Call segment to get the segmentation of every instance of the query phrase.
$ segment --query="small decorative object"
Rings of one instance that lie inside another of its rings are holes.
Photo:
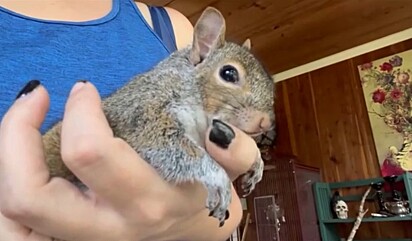
[[[411,213],[410,212],[408,205],[409,206],[408,202],[403,200],[402,197],[401,193],[395,189],[395,183],[398,176],[394,175],[390,175],[392,176],[386,176],[385,175],[384,180],[389,183],[392,197],[390,198],[393,200],[384,203],[385,209],[389,212],[394,215],[403,215]]]
[[[379,209],[378,212],[379,215],[371,215],[374,216],[378,216],[383,217],[394,216],[386,209],[382,191],[382,189],[381,191],[383,184],[382,182],[378,182],[376,183],[371,183],[370,187],[371,186],[375,191],[376,195],[376,197]]]
[[[399,200],[400,201],[385,202],[385,207],[391,214],[396,215],[402,216],[410,213],[409,206],[408,202]]]
[[[338,191],[336,191],[332,197],[331,202],[331,206],[335,215],[336,218],[341,219],[347,219],[348,217],[348,207],[347,203],[343,201]]]
[[[347,219],[348,217],[348,205],[342,200],[338,200],[335,207],[335,211],[336,213],[338,218],[341,219]]]
[[[264,211],[266,215],[266,219],[271,223],[273,223],[276,225],[277,231],[278,232],[280,231],[281,223],[285,223],[286,222],[284,214],[284,212],[277,203],[274,203],[274,205],[268,205],[266,209]]]
[[[371,187],[370,186],[364,194],[362,198],[360,206],[358,215],[347,241],[352,241],[355,236],[358,229],[361,223],[364,216],[368,211],[368,209],[364,210],[364,206],[366,198],[368,195],[371,189]]]
[[[396,179],[399,177],[396,175],[392,175],[390,176],[386,176],[385,175],[384,180],[389,183],[391,191],[392,199],[394,201],[400,201],[402,199],[400,193],[395,189],[395,185]]]

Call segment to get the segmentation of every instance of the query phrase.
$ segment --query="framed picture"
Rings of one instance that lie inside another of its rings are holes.
[[[412,50],[408,50],[370,62],[357,66],[359,73],[370,122],[372,128],[373,138],[375,143],[382,175],[384,176],[393,175],[399,175],[406,171],[412,171],[412,72]]]

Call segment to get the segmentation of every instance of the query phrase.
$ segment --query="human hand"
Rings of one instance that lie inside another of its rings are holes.
[[[49,179],[48,172],[45,165],[39,128],[48,109],[48,92],[40,85],[33,92],[17,100],[3,119],[0,130],[0,207],[4,216],[0,217],[0,225],[12,234],[18,236],[26,235],[37,236],[36,232],[66,240],[155,240],[165,238],[173,238],[190,237],[191,229],[182,229],[178,224],[190,223],[190,219],[196,219],[201,226],[218,227],[217,222],[211,219],[205,220],[206,215],[203,204],[205,197],[204,189],[195,185],[182,188],[172,187],[163,181],[147,163],[142,160],[131,148],[119,139],[114,138],[101,110],[99,95],[93,85],[79,83],[73,89],[67,104],[62,131],[62,153],[66,164],[92,191],[84,195],[65,180],[58,178]],[[227,237],[240,219],[239,215],[240,211],[237,196],[233,202],[234,214],[227,221],[227,227],[219,237]],[[211,145],[212,153],[220,156],[223,164],[231,159]],[[235,177],[240,169],[236,168],[229,168]],[[30,230],[37,231],[30,234]],[[229,167],[235,166],[228,163]]]
[[[46,89],[40,86],[27,95],[18,99],[5,116],[0,127],[0,199],[1,211],[4,216],[47,236],[67,240],[143,240],[147,239],[154,240],[160,235],[168,231],[168,227],[187,215],[186,210],[193,212],[195,201],[188,200],[179,189],[174,189],[164,182],[147,163],[142,160],[126,143],[114,137],[101,109],[99,96],[94,86],[88,83],[78,83],[73,89],[67,103],[62,128],[62,155],[66,165],[93,191],[84,195],[66,180],[59,178],[49,178],[48,170],[44,162],[41,134],[38,130],[48,109],[49,100]],[[178,202],[182,202],[187,207],[182,207]]]
[[[253,164],[261,158],[259,149],[256,143],[252,138],[236,127],[227,123],[217,122],[216,124],[208,129],[208,137],[206,141],[206,148],[208,153],[227,171],[232,181],[233,181],[241,175],[247,173],[251,168]]]
[[[46,237],[42,235],[40,235],[35,232],[24,226],[19,224],[19,223],[6,218],[0,212],[0,240],[21,241],[51,241],[51,238]]]

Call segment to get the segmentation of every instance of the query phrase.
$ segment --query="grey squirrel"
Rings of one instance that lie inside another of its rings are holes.
[[[231,180],[225,171],[205,150],[204,136],[208,127],[212,125],[225,128],[224,121],[236,126],[251,136],[258,135],[273,128],[275,115],[273,110],[274,98],[274,81],[250,51],[250,41],[247,40],[241,45],[225,41],[225,20],[220,12],[214,8],[207,6],[195,25],[192,45],[174,52],[149,71],[134,77],[124,86],[102,101],[102,107],[115,136],[123,139],[167,181],[177,185],[183,182],[201,182],[209,193],[205,203],[212,216],[219,220],[220,226],[224,225],[227,209],[231,201]],[[60,154],[60,139],[61,121],[43,135],[47,163],[51,177],[57,176],[65,178],[79,186],[83,185],[64,164]],[[264,163],[259,155],[248,172],[242,176],[242,186],[247,196],[262,179]]]

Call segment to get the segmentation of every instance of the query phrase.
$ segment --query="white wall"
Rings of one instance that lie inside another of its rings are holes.
[[[309,63],[274,75],[275,82],[277,82],[285,80],[295,76],[315,70],[335,63],[358,56],[372,51],[378,49],[412,38],[412,28],[390,35],[362,45],[346,50]]]

